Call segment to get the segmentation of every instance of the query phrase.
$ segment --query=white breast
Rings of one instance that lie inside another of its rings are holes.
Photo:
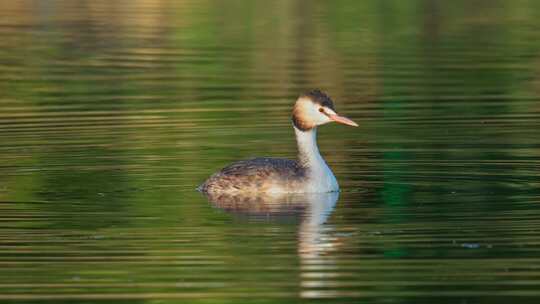
[[[319,192],[330,192],[339,191],[339,186],[333,173],[319,152],[316,140],[316,128],[309,131],[301,131],[295,128],[296,137],[299,151],[299,161],[308,168],[308,178],[304,187],[304,192],[310,192],[314,193]]]

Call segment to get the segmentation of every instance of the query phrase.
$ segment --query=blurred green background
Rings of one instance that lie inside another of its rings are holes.
[[[154,1],[22,1],[0,1],[0,301],[106,301],[242,303],[292,303],[316,299],[326,302],[405,303],[506,302],[536,303],[539,295],[540,152],[540,22],[538,1],[387,1]],[[357,129],[334,125],[322,127],[319,133],[320,148],[343,188],[334,209],[295,212],[286,216],[252,216],[221,209],[193,189],[209,175],[232,161],[256,156],[295,157],[296,149],[290,118],[291,107],[299,93],[315,88],[323,89],[334,99],[337,110],[361,124]]]

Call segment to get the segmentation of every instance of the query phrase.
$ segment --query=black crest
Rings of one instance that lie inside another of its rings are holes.
[[[310,91],[300,96],[309,98],[314,102],[319,104],[322,106],[327,107],[335,111],[334,105],[332,100],[328,95],[321,91],[317,89]]]

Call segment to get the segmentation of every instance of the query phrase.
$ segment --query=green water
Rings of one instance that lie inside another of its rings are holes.
[[[484,303],[537,303],[540,296],[540,1],[70,1],[0,1],[0,301],[30,302],[223,303]],[[341,185],[341,194],[305,197],[302,204],[211,202],[194,190],[207,176],[230,162],[256,156],[295,157],[296,147],[290,121],[291,106],[299,92],[318,87],[332,95],[338,111],[360,123],[359,129],[330,124],[319,129],[319,146]]]

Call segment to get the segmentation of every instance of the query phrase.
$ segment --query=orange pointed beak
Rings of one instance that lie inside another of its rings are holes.
[[[335,114],[328,114],[328,117],[332,120],[338,123],[339,123],[351,126],[358,127],[358,124],[346,117]]]

